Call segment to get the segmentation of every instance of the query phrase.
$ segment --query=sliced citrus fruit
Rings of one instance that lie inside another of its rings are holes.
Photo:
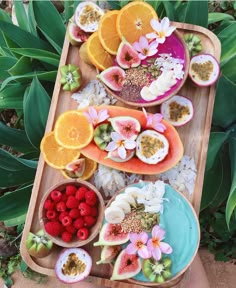
[[[53,131],[44,136],[41,142],[40,147],[43,156],[46,163],[50,166],[57,169],[63,169],[69,162],[73,161],[79,157],[80,155],[80,150],[76,149],[68,149],[63,147],[59,145],[55,139]]]
[[[136,1],[128,4],[121,9],[117,17],[117,21],[116,25],[117,31],[121,39],[124,37],[128,42],[133,43],[139,40],[140,36],[145,35],[153,31],[152,26],[151,28],[150,22],[152,18],[158,19],[157,13],[151,5],[147,3],[143,2]]]
[[[88,38],[86,47],[87,49],[88,56],[93,65],[100,70],[104,70],[112,66],[113,64],[113,56],[106,51],[103,47],[100,41],[98,36],[98,32],[95,32]]]
[[[98,33],[99,39],[102,45],[106,51],[113,55],[116,55],[119,45],[121,42],[121,40],[118,33],[116,29],[116,22],[119,11],[115,10],[112,10],[103,15],[101,19],[100,20],[98,28]]]
[[[81,154],[81,155],[80,159],[85,159],[85,169],[82,175],[78,177],[76,174],[76,171],[69,171],[65,169],[61,170],[62,175],[63,173],[64,178],[69,179],[73,179],[78,178],[83,180],[87,180],[88,179],[93,175],[97,168],[97,162],[96,162],[93,160],[88,158]]]
[[[79,149],[84,147],[89,144],[93,137],[93,126],[88,120],[86,116],[82,112],[75,110],[71,110],[65,112],[59,116],[56,122],[54,131],[55,133],[55,138],[59,145],[69,149]]]

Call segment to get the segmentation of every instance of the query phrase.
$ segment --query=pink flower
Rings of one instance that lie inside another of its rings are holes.
[[[97,110],[93,107],[89,107],[88,110],[88,112],[84,112],[85,115],[90,123],[94,125],[92,126],[95,126],[100,123],[104,121],[110,117],[108,113],[107,109],[102,109],[97,112]]]
[[[142,232],[138,234],[136,233],[129,233],[129,238],[131,242],[126,248],[127,255],[128,254],[134,254],[138,253],[139,256],[144,259],[147,259],[151,257],[151,254],[145,244],[147,243],[148,239],[148,235],[146,232]]]
[[[144,108],[142,109],[147,121],[146,124],[146,126],[151,128],[155,129],[155,130],[163,133],[166,129],[166,126],[160,121],[163,119],[163,115],[159,113],[153,114],[148,114]]]
[[[152,56],[156,54],[158,50],[157,51],[158,43],[157,41],[152,41],[149,45],[149,43],[146,37],[142,36],[141,35],[138,42],[134,42],[133,45],[134,49],[138,52],[139,58],[142,60],[146,58],[148,56]]]
[[[136,142],[133,140],[128,140],[123,138],[120,134],[116,132],[112,132],[111,135],[111,137],[113,141],[110,142],[105,149],[107,151],[114,151],[117,149],[118,154],[121,159],[125,159],[127,154],[126,151],[126,149],[134,149],[136,146]]]
[[[168,244],[164,242],[161,242],[161,240],[163,240],[166,232],[157,225],[155,225],[152,230],[152,238],[148,240],[147,245],[148,250],[151,252],[153,258],[158,261],[159,260],[161,259],[162,253],[167,254],[171,254],[173,250],[171,246]]]

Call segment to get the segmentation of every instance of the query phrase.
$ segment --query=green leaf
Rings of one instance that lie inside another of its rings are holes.
[[[221,148],[224,143],[228,137],[229,133],[223,132],[211,132],[210,137],[210,139],[208,147],[207,159],[206,166],[206,170],[207,170],[211,169],[213,165],[217,155]]]
[[[7,227],[11,227],[16,226],[22,224],[26,223],[25,222],[27,213],[26,213],[24,214],[23,214],[14,218],[10,219],[4,221],[4,225]]]
[[[172,21],[176,21],[177,20],[175,16],[175,12],[173,4],[173,1],[163,1],[164,9],[165,7],[167,17]]]
[[[218,80],[216,93],[215,100],[213,115],[213,124],[217,126],[219,126],[225,128],[231,125],[236,121],[236,96],[235,98],[236,92],[236,85],[230,81],[230,80],[223,76],[221,76],[219,80]]]
[[[33,1],[33,7],[35,19],[39,29],[43,32],[44,35],[51,44],[55,43],[56,45],[62,49],[64,41],[64,39],[66,31],[64,24],[61,17],[59,13],[53,4],[48,0],[44,1]]]
[[[34,14],[32,3],[34,1],[30,1],[28,5],[28,20],[29,26],[31,33],[32,34],[37,37],[38,35],[36,27],[36,23],[35,19]]]
[[[3,20],[1,21],[12,23],[12,20],[10,16],[5,10],[1,9],[0,10],[0,20]]]
[[[110,0],[112,1],[106,1],[110,6],[113,10],[120,10],[121,8],[121,6],[120,1]],[[80,3],[82,1],[76,1]],[[76,8],[78,6],[77,4]]]
[[[151,5],[154,9],[156,12],[157,10],[161,4],[164,4],[164,1],[156,0],[158,1],[144,1]],[[159,13],[158,16],[160,17]]]
[[[17,76],[26,74],[31,72],[32,70],[32,63],[30,59],[28,57],[22,56],[12,68],[8,70],[11,76]]]
[[[48,63],[57,67],[59,66],[60,56],[57,54],[50,52],[38,49],[32,48],[18,48],[14,49],[11,49],[11,51],[21,55],[33,58],[33,59],[37,59],[43,62]]]
[[[30,30],[27,15],[22,1],[14,0],[14,2],[15,12],[18,24],[20,27],[21,28],[29,32],[30,32]]]
[[[20,84],[9,84],[9,85],[4,88],[6,89],[1,90],[0,93],[0,108],[5,109],[23,109],[23,98],[24,92],[26,87],[24,85]]]
[[[10,75],[8,71],[9,69],[17,63],[17,59],[13,57],[0,56],[0,79],[2,79],[2,80],[6,78]]]
[[[28,32],[13,24],[1,21],[0,22],[0,28],[10,39],[14,39],[14,41],[19,47],[28,48],[36,48],[49,51],[52,51],[53,49],[48,43],[38,37],[35,36]],[[49,27],[52,26],[51,24]]]
[[[192,0],[188,0],[187,3],[185,18],[183,22],[201,26],[206,27],[207,27],[208,21],[208,1],[206,0],[198,1]]]
[[[227,225],[230,229],[230,220],[235,210],[236,204],[236,139],[232,138],[229,143],[230,158],[231,164],[231,170],[232,182],[229,196],[227,201],[226,208],[226,219]]]
[[[24,158],[17,157],[8,152],[7,151],[0,148],[0,160],[1,158],[0,164],[0,168],[3,169],[10,171],[15,171],[24,170],[28,168],[36,169],[37,167],[38,162],[33,160],[23,159]]]
[[[33,182],[35,176],[36,170],[34,169],[28,168],[23,170],[17,171],[11,171],[3,169],[0,168],[0,176],[1,174],[0,181],[0,188],[13,187],[27,183],[29,183]]]
[[[235,69],[233,69],[231,68],[236,66],[236,54],[234,57],[230,59],[231,60],[225,63],[226,64],[221,65],[221,70],[222,74],[235,84],[236,84],[236,73]]]
[[[225,20],[234,20],[234,17],[232,15],[225,13],[216,12],[212,12],[208,14],[208,25],[213,24],[213,23]]]
[[[7,194],[5,194],[1,197],[0,198],[0,212],[1,210],[0,217],[0,221],[6,221],[26,214],[27,213],[30,197],[31,197],[32,185],[29,185],[22,188],[16,190]]]
[[[74,2],[73,0],[65,0],[67,1],[63,1],[64,5],[64,12],[66,23],[68,23],[70,18],[73,16],[74,12],[73,6]]]
[[[227,21],[229,20],[221,22],[219,26],[218,26],[212,31],[217,35],[225,29],[232,24],[233,24],[234,21]]]
[[[27,152],[35,150],[34,149],[27,137],[27,136],[24,130],[20,130],[18,129],[12,128],[0,122],[0,144],[8,146],[12,148],[17,151],[25,153],[23,152]]]
[[[50,98],[45,90],[37,78],[36,76],[33,80],[31,85],[28,91],[25,95],[24,100],[24,113],[25,129],[28,137],[33,146],[39,149],[39,148],[42,137],[43,137],[47,119],[50,105]],[[34,128],[37,127],[37,129]]]

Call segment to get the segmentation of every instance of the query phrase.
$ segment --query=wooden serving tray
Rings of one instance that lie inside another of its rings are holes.
[[[184,154],[194,158],[197,168],[197,177],[194,192],[192,196],[186,195],[193,205],[197,213],[199,212],[202,190],[204,174],[211,124],[215,94],[215,86],[200,88],[196,86],[188,79],[178,94],[186,96],[192,100],[195,111],[192,121],[183,127],[177,128],[184,146]],[[40,229],[38,217],[38,211],[41,199],[46,191],[53,185],[63,179],[62,173],[48,166],[41,155],[39,161],[26,221],[22,237],[21,245],[20,249],[22,257],[29,267],[37,272],[51,276],[55,276],[54,269],[55,262],[62,248],[56,246],[51,254],[45,258],[39,259],[32,258],[28,253],[25,246],[25,241],[29,232],[35,232]],[[60,81],[60,75],[58,72],[56,81],[47,123],[46,132],[53,130],[55,121],[60,114],[65,111],[77,108],[77,103],[71,97],[71,93],[65,92],[61,89]],[[172,22],[178,29],[181,35],[189,33],[194,33],[200,37],[203,45],[203,52],[213,54],[218,61],[220,59],[221,47],[219,40],[213,33],[203,27],[187,24]],[[82,62],[79,58],[78,47],[71,46],[66,35],[60,62],[60,66],[69,63],[75,64],[79,66],[82,72],[84,86],[91,80],[96,78],[96,70]],[[91,276],[86,279],[86,282],[91,282],[104,287],[130,288],[144,286],[130,284],[120,281],[113,281],[109,280],[111,273],[110,265],[98,265],[94,264],[92,268]],[[90,244],[83,247],[92,254],[94,263],[100,259],[100,248]],[[159,106],[146,109],[150,112],[159,111]],[[155,176],[146,176],[145,179],[150,180],[155,180]],[[176,287],[186,287],[183,282]],[[124,104],[118,103],[115,105],[124,106]]]

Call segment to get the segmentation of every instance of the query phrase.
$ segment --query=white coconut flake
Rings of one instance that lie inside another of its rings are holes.
[[[181,192],[190,196],[193,194],[194,190],[197,172],[196,163],[195,165],[194,159],[186,155],[184,155],[180,162],[174,167],[164,173],[162,173],[158,175],[160,179],[167,182],[175,189],[180,192]]]
[[[71,97],[79,103],[78,108],[81,108],[90,106],[109,105],[113,105],[117,100],[113,97],[107,94],[105,89],[103,85],[100,81],[96,80],[91,80],[85,88],[79,92],[73,93]]]
[[[118,171],[118,170],[107,167],[99,163],[97,171],[95,173],[94,181],[95,185],[98,190],[102,189],[104,192],[106,197],[111,197],[118,191],[128,185],[138,181],[139,180],[140,180],[141,175],[133,174],[128,174],[124,172]]]

